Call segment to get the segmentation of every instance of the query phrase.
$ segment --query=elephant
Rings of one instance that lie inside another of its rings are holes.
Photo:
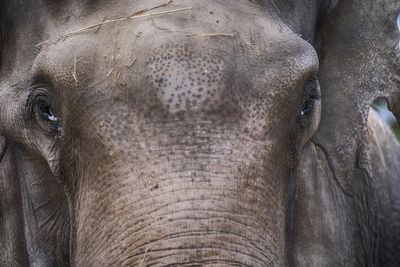
[[[400,36],[398,27],[400,4],[397,0],[206,0],[202,1],[184,0],[119,0],[0,0],[0,266],[400,266],[400,145],[388,127],[370,107],[377,98],[385,98],[396,119],[400,122]]]

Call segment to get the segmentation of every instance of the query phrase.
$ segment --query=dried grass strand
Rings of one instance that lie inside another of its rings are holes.
[[[77,81],[78,83],[77,74],[77,66],[76,68],[77,63],[76,54],[74,57],[74,62],[73,71],[72,75],[76,83]]]
[[[114,68],[112,68],[107,74],[106,76],[107,78],[111,75],[114,70]]]
[[[147,248],[146,247],[145,253],[139,266],[141,267],[143,264],[147,255],[149,249]]]
[[[35,45],[35,47],[37,47],[50,42],[53,41],[58,40],[61,38],[65,38],[69,37],[85,32],[89,30],[101,26],[99,25],[103,25],[111,23],[120,22],[132,19],[142,18],[149,17],[157,16],[172,13],[179,12],[192,9],[192,7],[184,7],[186,8],[182,8],[164,11],[151,13],[147,14],[134,15],[132,16],[119,18],[117,19],[111,19],[103,21],[104,22],[94,24],[68,33],[51,38]]]
[[[135,16],[140,15],[146,12],[154,10],[159,8],[168,6],[169,5],[174,1],[172,0],[167,3],[159,5],[158,6],[147,9],[144,9],[136,12],[130,15],[131,16]]]
[[[103,20],[102,23],[100,23],[95,32],[96,34],[100,29],[100,28],[106,20],[107,16],[108,15],[106,15]]]
[[[130,64],[125,64],[124,63],[125,67],[130,68],[137,60],[137,58],[134,58]]]
[[[213,37],[217,36],[234,37],[235,35],[236,34],[226,33],[191,33],[193,34],[189,34],[186,36],[195,37]]]

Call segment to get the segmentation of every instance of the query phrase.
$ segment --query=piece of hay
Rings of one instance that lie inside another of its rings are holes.
[[[134,58],[132,62],[129,64],[125,64],[124,63],[125,67],[130,68],[137,60],[137,58]]]
[[[96,34],[99,30],[101,26],[102,25],[104,25],[102,24],[106,21],[107,15],[106,15],[103,20],[102,23],[100,23],[100,24],[96,30],[95,32]]]
[[[117,74],[116,81],[118,82],[120,78],[121,71],[119,70],[118,69]]]
[[[229,37],[233,37],[236,35],[229,33],[191,33],[193,34],[189,34],[186,36],[195,37],[213,37],[220,36]]]
[[[146,9],[141,10],[134,13],[129,16],[135,16],[140,15],[146,12],[157,9],[163,7],[165,7],[171,4],[173,2],[172,0],[167,3],[163,4],[162,4],[158,6],[152,8]]]
[[[76,67],[77,63],[76,54],[74,57],[74,62],[73,71],[72,75],[76,83],[77,81],[78,83],[77,74],[77,69]]]
[[[114,70],[114,68],[112,68],[107,74],[106,76],[107,78],[111,75]]]
[[[165,11],[146,14],[133,15],[133,16],[119,18],[115,19],[111,19],[103,21],[104,22],[94,24],[68,33],[51,38],[35,45],[35,47],[38,47],[49,42],[58,40],[62,38],[67,38],[87,31],[100,26],[103,25],[111,23],[126,21],[127,20],[141,18],[157,16],[167,14],[184,11],[193,9],[191,8],[193,7],[184,7],[186,8],[182,8]]]
[[[147,255],[149,249],[147,248],[146,247],[145,253],[139,266],[141,267],[143,264]]]

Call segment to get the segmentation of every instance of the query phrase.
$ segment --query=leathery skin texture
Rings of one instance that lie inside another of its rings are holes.
[[[63,129],[61,149],[68,159],[66,166],[61,166],[69,198],[74,214],[71,219],[73,262],[78,266],[94,266],[99,265],[128,266],[138,264],[146,254],[146,264],[157,266],[177,264],[266,266],[284,264],[285,244],[285,193],[291,165],[287,160],[293,145],[291,139],[295,126],[295,118],[302,100],[303,83],[313,75],[317,67],[316,55],[311,46],[282,25],[254,9],[247,9],[258,18],[250,20],[247,12],[235,13],[235,20],[248,20],[251,26],[233,25],[228,25],[233,18],[222,16],[231,10],[218,4],[212,9],[227,32],[244,32],[234,37],[206,37],[188,36],[188,33],[215,31],[208,19],[210,11],[202,9],[163,16],[130,24],[102,26],[94,41],[90,36],[78,35],[51,45],[39,55],[34,66],[36,76],[50,79],[55,96],[62,106],[60,114]],[[154,28],[153,22],[169,29],[165,31]],[[282,106],[293,106],[286,112],[280,112]],[[70,73],[76,67],[76,81]],[[283,66],[292,71],[277,71]],[[110,33],[114,39],[109,42]]]
[[[3,249],[6,261],[20,267],[27,263],[33,266],[321,266],[375,262],[375,253],[368,253],[375,242],[374,235],[362,236],[380,222],[379,215],[370,216],[369,210],[379,210],[387,186],[372,185],[363,164],[367,156],[361,144],[357,144],[364,155],[349,155],[357,159],[355,184],[364,189],[350,197],[335,176],[329,152],[313,138],[320,125],[324,93],[319,86],[318,75],[321,57],[312,45],[319,5],[313,0],[300,3],[236,0],[112,1],[33,1],[24,7],[18,2],[8,4],[0,1],[0,7],[7,7],[7,11],[21,8],[21,14],[10,27],[5,47],[9,47],[2,59],[0,87],[0,156],[0,190],[7,190],[7,196],[0,199],[0,214],[10,204],[12,223],[5,224],[0,220],[0,231],[20,224],[24,230],[13,230],[0,241],[0,249],[6,244],[21,249],[14,253]],[[385,132],[385,140],[393,140],[374,118],[371,132]],[[394,146],[370,139],[375,152]],[[396,171],[378,169],[376,177],[393,175]],[[320,6],[327,10],[334,9],[336,0]],[[364,201],[369,190],[381,192]],[[360,222],[368,219],[372,224],[359,228]],[[300,19],[311,7],[309,18]],[[356,129],[367,129],[367,116],[364,124]],[[0,9],[0,27],[5,23]],[[382,165],[390,161],[381,157]],[[14,243],[13,236],[21,237]]]

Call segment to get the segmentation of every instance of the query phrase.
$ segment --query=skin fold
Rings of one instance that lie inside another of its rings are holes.
[[[399,143],[389,129],[369,107],[378,96],[387,98],[391,108],[399,120],[399,36],[396,21],[400,7],[395,1],[385,0],[383,4],[354,0],[345,2],[308,0],[298,1],[193,1],[189,0],[159,1],[111,1],[37,0],[33,1],[0,1],[0,266],[398,266],[400,209],[398,196],[400,165]]]

